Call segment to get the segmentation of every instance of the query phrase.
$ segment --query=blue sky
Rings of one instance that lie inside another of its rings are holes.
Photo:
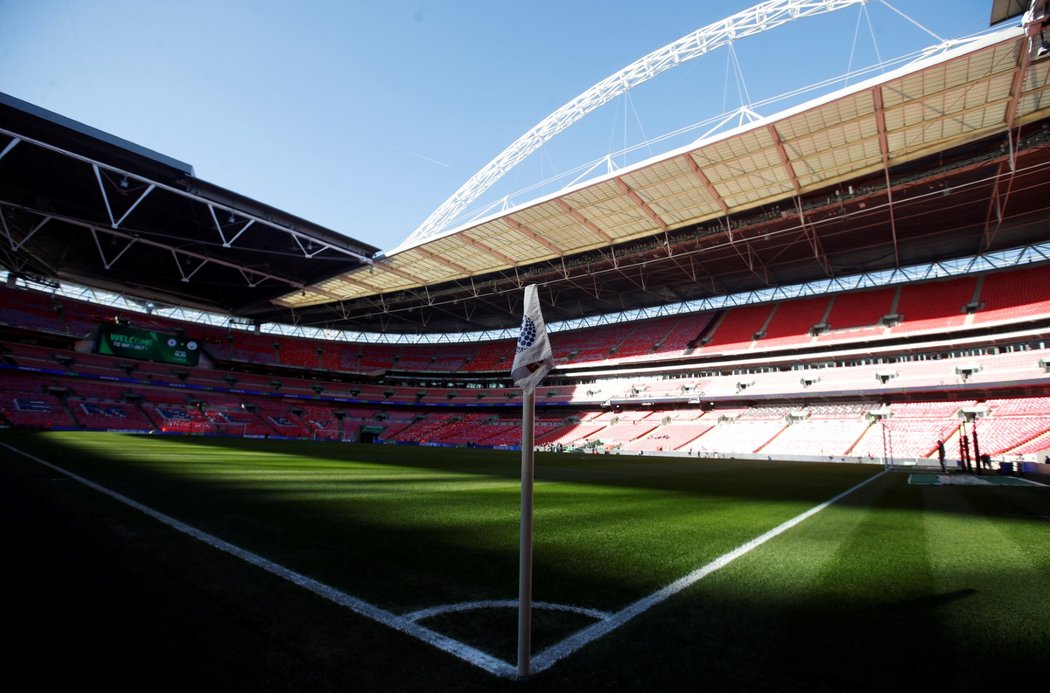
[[[199,177],[385,249],[393,248],[478,169],[545,116],[599,80],[685,34],[751,6],[753,2],[658,0],[647,3],[602,0],[504,2],[473,0],[292,1],[0,0],[0,91],[192,164]],[[488,197],[494,199],[606,154],[737,107],[868,64],[929,45],[935,40],[877,0],[869,0],[864,15],[858,6],[794,23],[683,65],[600,109],[521,164]],[[992,0],[895,0],[892,5],[944,39],[985,30]],[[532,193],[553,192],[553,182]],[[758,108],[766,116],[780,107]]]

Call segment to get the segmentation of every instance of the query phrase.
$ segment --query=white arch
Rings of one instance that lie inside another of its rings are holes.
[[[859,0],[768,0],[696,31],[643,57],[591,87],[552,113],[510,145],[465,183],[427,218],[401,245],[402,249],[418,244],[442,233],[458,214],[506,173],[549,140],[591,112],[619,95],[669,69],[738,39],[763,32],[799,18],[830,12],[866,1]]]

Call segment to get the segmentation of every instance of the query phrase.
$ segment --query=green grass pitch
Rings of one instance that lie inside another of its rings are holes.
[[[889,472],[523,682],[503,679],[373,620],[369,620],[178,532],[11,449],[20,450],[393,615],[476,601],[516,599],[520,455],[495,451],[106,434],[5,432],[0,503],[11,547],[8,564],[9,595],[18,605],[9,623],[20,634],[11,659],[37,675],[164,689],[342,690],[378,687],[470,690],[500,688],[578,689],[585,687],[740,690],[881,690],[893,685],[981,690],[1044,675],[1050,624],[1050,487],[908,485],[908,475]],[[535,499],[534,597],[537,601],[613,613],[882,471],[878,466],[537,454]],[[515,609],[491,607],[442,612],[420,621],[429,628],[514,665]],[[542,608],[535,612],[534,651],[538,652],[594,622],[594,615]]]

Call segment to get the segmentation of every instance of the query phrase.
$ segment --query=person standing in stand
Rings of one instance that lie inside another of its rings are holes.
[[[969,438],[967,434],[963,433],[961,438],[962,452],[964,460],[965,470],[969,473],[973,472],[970,456],[970,451]]]
[[[937,444],[937,450],[939,462],[943,473],[947,473],[946,464],[946,453],[944,444],[943,439],[938,439]]]

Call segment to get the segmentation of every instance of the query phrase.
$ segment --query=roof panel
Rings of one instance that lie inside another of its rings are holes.
[[[483,239],[484,244],[502,254],[514,259],[517,264],[525,264],[553,257],[557,255],[546,246],[530,237],[527,232],[520,231],[510,222],[509,217],[491,220],[471,229],[469,234],[476,238]],[[520,224],[520,220],[514,217],[514,221]]]
[[[809,157],[828,148],[834,148],[856,143],[865,139],[871,139],[877,137],[878,131],[876,119],[873,115],[862,119],[854,120],[838,126],[816,132],[784,143],[785,150],[789,153],[790,159]]]
[[[750,155],[734,160],[702,168],[705,174],[711,182],[717,185],[724,181],[728,181],[738,177],[751,175],[756,171],[766,171],[776,168],[783,168],[780,156],[774,147],[763,151],[757,151]]]
[[[596,234],[560,207],[555,202],[551,201],[523,211],[528,213],[514,216],[515,220],[527,226],[529,229],[560,248],[564,252],[571,249],[585,246],[593,242],[593,238]]]
[[[652,207],[667,224],[681,224],[702,214],[711,214],[721,209],[702,182],[683,157],[675,157],[664,162],[665,165],[628,173],[623,176],[624,182]]]
[[[801,162],[801,166],[796,167],[800,184],[804,188],[822,186],[845,175],[853,175],[881,165],[881,154],[877,140],[868,139],[851,145],[823,150]]]
[[[1018,42],[1014,41],[990,46],[887,82],[882,88],[884,108],[889,108],[907,101],[921,99],[935,93],[987,78],[996,73],[1010,73],[1016,65],[1017,46]]]
[[[441,239],[428,246],[428,250],[437,254],[455,264],[473,271],[482,271],[493,262],[494,257],[472,245],[466,237],[450,236]]]
[[[1050,96],[1046,93],[1050,83],[1050,60],[1043,60],[1032,64],[1026,76],[1023,87],[1024,91],[1019,104],[1018,112],[1020,116],[1025,116],[1050,106]]]
[[[1050,105],[1050,89],[1043,89],[1024,94],[1019,104],[1018,113],[1021,116],[1027,116],[1036,112],[1046,110]]]
[[[1031,65],[1025,77],[1023,88],[1027,91],[1032,90],[1039,90],[1045,88],[1050,80],[1050,60],[1043,60],[1035,62]]]
[[[723,162],[735,161],[747,156],[752,152],[773,147],[774,143],[768,130],[763,127],[756,130],[745,131],[736,136],[711,143],[701,147],[692,154],[701,166],[711,165]]]
[[[874,100],[871,90],[865,90],[831,102],[821,107],[801,113],[778,123],[776,127],[783,140],[789,140],[797,138],[861,118],[870,117],[874,110]]]
[[[652,166],[627,172],[621,177],[631,187],[636,190],[652,185],[659,184],[669,180],[685,178],[695,180],[692,169],[683,157],[674,157],[656,163]]]

